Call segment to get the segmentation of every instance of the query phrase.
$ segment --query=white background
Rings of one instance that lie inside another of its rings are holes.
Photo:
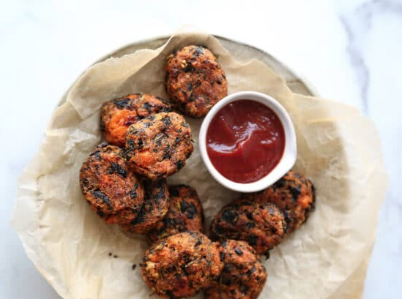
[[[272,54],[309,79],[323,97],[334,99],[357,106],[375,121],[382,137],[384,157],[390,177],[390,186],[380,216],[378,235],[366,282],[365,299],[383,298],[392,299],[401,298],[399,291],[402,281],[402,201],[400,193],[402,161],[402,87],[400,71],[402,67],[402,0],[321,0],[217,1],[78,1],[0,0],[0,189],[2,194],[0,208],[0,299],[18,299],[33,298],[50,299],[59,298],[28,259],[16,234],[9,225],[16,193],[17,178],[37,150],[53,109],[64,92],[86,67],[104,55],[130,42],[168,34],[187,26],[254,45]]]

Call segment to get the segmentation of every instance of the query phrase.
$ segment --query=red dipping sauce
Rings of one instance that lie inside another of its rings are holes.
[[[274,111],[262,104],[251,100],[237,100],[225,106],[215,115],[210,124],[206,135],[207,147],[207,153],[212,163],[219,173],[230,180],[239,183],[252,183],[266,176],[279,162],[283,156],[285,145],[285,135],[283,126],[279,118]]]

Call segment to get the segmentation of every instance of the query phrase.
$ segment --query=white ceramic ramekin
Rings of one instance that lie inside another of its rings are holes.
[[[207,168],[213,177],[222,185],[232,190],[246,193],[259,191],[268,187],[273,184],[283,176],[288,171],[292,168],[295,163],[297,155],[296,137],[294,127],[289,115],[283,106],[278,101],[271,97],[261,93],[250,91],[244,91],[229,95],[217,103],[209,112],[204,119],[199,132],[199,145],[202,158]],[[206,137],[209,126],[212,120],[219,110],[230,103],[234,102],[239,100],[251,100],[263,104],[273,110],[279,118],[283,126],[285,135],[285,146],[283,155],[280,161],[272,171],[264,177],[257,181],[250,183],[239,183],[231,181],[218,172],[211,162],[207,152],[207,142]]]

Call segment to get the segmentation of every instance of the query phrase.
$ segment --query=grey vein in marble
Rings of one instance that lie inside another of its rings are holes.
[[[360,93],[362,102],[361,105],[364,114],[368,115],[370,114],[368,102],[368,97],[370,85],[370,72],[364,57],[363,52],[364,49],[361,48],[362,43],[359,37],[363,34],[367,33],[371,28],[372,19],[380,13],[394,13],[402,16],[402,0],[373,0],[369,1],[364,1],[354,9],[351,13],[338,15],[345,30],[347,37],[347,52],[351,63],[356,69],[356,78],[359,85]]]

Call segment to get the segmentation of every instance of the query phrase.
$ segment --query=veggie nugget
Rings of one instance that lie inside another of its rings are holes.
[[[202,205],[195,189],[185,185],[175,185],[173,186],[169,186],[170,201],[169,210],[165,217],[157,223],[154,229],[148,233],[147,237],[150,244],[154,243],[160,239],[182,232],[189,231],[196,231],[203,232],[203,227],[204,217]]]
[[[128,171],[125,159],[122,156],[122,150],[115,146],[100,144],[89,156],[84,162],[80,171],[80,185],[84,197],[98,215],[108,223],[113,224],[126,224],[131,222],[137,215],[141,209],[143,203],[144,193],[143,189],[136,176],[132,173]]]
[[[145,194],[144,197],[144,203],[137,217],[129,224],[123,226],[123,229],[129,232],[144,234],[154,228],[158,221],[162,220],[168,211],[169,207],[169,194],[166,182],[166,180],[162,180],[154,182],[147,180],[143,182]]]
[[[187,46],[176,52],[168,56],[165,68],[165,85],[167,93],[175,108],[192,117],[204,117],[208,112],[216,103],[227,95],[227,83],[225,73],[214,54],[204,47],[191,45]]]
[[[243,241],[226,240],[221,242],[221,247],[224,257],[224,267],[219,277],[210,288],[208,288],[204,291],[207,299],[254,299],[258,297],[262,290],[267,279],[267,272],[253,248]]]
[[[219,247],[218,243],[213,242],[200,232],[184,232],[161,240],[153,245],[145,252],[141,266],[143,279],[155,294],[163,298],[180,298],[193,296],[204,287],[208,287],[221,273],[223,266],[220,255]]]
[[[308,218],[310,214],[315,208],[315,188],[311,181],[300,175],[290,170],[288,173],[273,185],[262,191],[251,194],[244,194],[243,197],[252,200],[266,201],[274,204],[284,211],[286,222],[287,220],[287,233],[291,233],[302,225]]]
[[[127,96],[109,101],[104,103],[101,109],[101,118],[100,127],[104,138],[108,143],[122,147],[125,147],[125,135],[129,126],[138,120],[149,116],[150,115],[161,112],[170,112],[170,105],[160,98],[149,94],[129,94]]]
[[[215,217],[211,225],[210,233],[213,240],[220,239],[229,239],[242,240],[247,242],[255,249],[258,254],[263,254],[278,245],[284,238],[286,231],[286,224],[285,217],[281,210],[273,204],[249,199],[239,199],[222,208],[222,209]]]
[[[150,180],[155,180],[167,177],[179,171],[185,164],[187,158],[189,158],[193,150],[193,145],[191,141],[191,129],[183,117],[176,113],[171,112],[169,113],[159,113],[140,120],[130,126],[126,136],[126,158],[128,159],[129,165],[135,172],[147,176]]]

